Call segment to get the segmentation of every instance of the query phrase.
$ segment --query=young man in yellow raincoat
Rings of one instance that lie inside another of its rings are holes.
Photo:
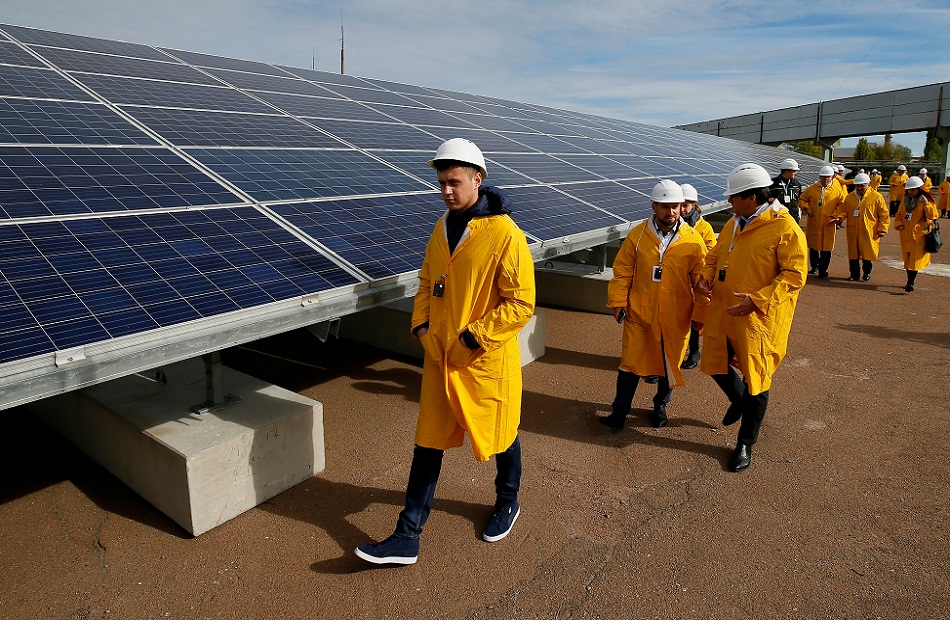
[[[741,419],[736,447],[728,463],[729,471],[741,471],[750,465],[752,446],[756,443],[768,403],[772,376],[785,356],[789,334],[798,296],[806,280],[806,244],[803,232],[785,208],[768,202],[771,179],[764,168],[752,163],[739,166],[727,178],[727,195],[736,215],[721,231],[717,244],[707,255],[697,286],[698,291],[712,295],[704,330],[701,370],[713,378],[731,402],[722,422],[727,426]]]
[[[908,179],[907,168],[901,163],[889,178],[888,182],[889,188],[889,216],[894,217],[904,197],[904,187]]]
[[[839,202],[843,201],[847,194],[843,187],[835,179],[835,168],[827,165],[820,168],[818,181],[804,190],[799,199],[799,204],[802,214],[808,217],[805,228],[805,234],[809,251],[810,274],[817,274],[821,278],[828,278],[828,269],[834,247],[837,226],[832,214],[836,212]]]
[[[938,219],[939,214],[935,205],[929,194],[923,191],[923,180],[915,176],[909,178],[906,184],[904,199],[895,216],[895,229],[899,231],[899,237],[904,267],[907,273],[906,292],[914,292],[915,282],[919,271],[927,267],[931,261],[931,254],[926,250],[925,237],[931,226],[932,222]]]
[[[482,536],[491,543],[507,536],[520,513],[518,498],[521,475],[521,446],[518,436],[522,391],[521,361],[517,333],[531,319],[535,304],[534,264],[524,234],[509,216],[508,194],[481,184],[487,173],[483,155],[474,143],[457,137],[442,144],[429,165],[436,169],[444,202],[449,209],[436,225],[428,243],[421,270],[412,319],[412,334],[420,340],[425,353],[415,445],[407,487],[405,508],[400,514],[393,535],[379,543],[362,545],[355,551],[360,558],[376,564],[412,564],[418,559],[419,537],[429,515],[445,449],[462,446],[465,433],[469,435],[476,460],[485,461],[496,454],[497,475],[495,481],[497,497],[494,513]]]
[[[870,178],[867,174],[861,173],[854,178],[854,192],[848,195],[839,208],[835,216],[847,220],[847,239],[849,262],[849,281],[870,280],[873,263],[878,257],[881,238],[885,236],[890,225],[890,220],[888,207],[882,195],[870,187]]]
[[[711,225],[702,217],[700,208],[698,204],[698,191],[690,184],[681,184],[684,196],[684,201],[681,216],[703,239],[708,253],[716,243],[716,235]],[[682,369],[692,369],[698,367],[701,356],[700,343],[700,330],[691,327],[687,354],[681,365]]]
[[[946,174],[946,178],[938,187],[938,202],[937,206],[941,217],[950,217],[950,170],[947,170]]]
[[[872,169],[870,176],[870,188],[877,191],[881,184],[883,179],[881,173],[876,169]]]
[[[613,263],[613,277],[608,285],[607,307],[612,308],[615,320],[623,325],[622,351],[611,415],[599,418],[600,422],[617,430],[623,430],[640,377],[655,375],[658,379],[649,420],[654,427],[663,427],[668,423],[667,408],[673,388],[684,384],[679,368],[686,352],[691,327],[701,329],[708,300],[701,295],[696,303],[693,290],[706,253],[706,246],[700,235],[680,218],[680,210],[684,197],[681,187],[671,180],[661,180],[652,190],[651,199],[654,216],[630,230]]]

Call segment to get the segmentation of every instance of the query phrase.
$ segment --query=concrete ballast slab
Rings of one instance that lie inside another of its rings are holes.
[[[188,410],[205,399],[205,372],[200,358],[162,368],[167,383],[137,374],[31,404],[30,409],[161,511],[196,536],[232,518],[323,470],[325,462],[322,404],[225,367],[222,375],[223,385],[242,400],[214,412],[198,415]]]

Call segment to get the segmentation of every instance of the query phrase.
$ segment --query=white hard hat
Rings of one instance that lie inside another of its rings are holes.
[[[837,171],[840,173],[844,172],[846,169],[843,165],[839,164],[836,167]]]
[[[926,168],[921,168],[919,172],[919,174],[927,174],[927,172],[928,172]]]
[[[918,176],[911,176],[908,180],[905,185],[905,189],[910,189],[921,188],[924,184],[922,179]]]
[[[820,168],[818,174],[821,177],[832,177],[835,173],[835,169],[829,165],[825,165]]]
[[[438,149],[434,158],[428,161],[429,166],[435,168],[436,162],[446,160],[461,162],[477,166],[487,179],[488,174],[483,154],[480,150],[472,141],[462,138],[454,138],[444,142]]]
[[[877,174],[879,171],[875,168],[876,169],[872,169],[871,173],[873,174]]]
[[[863,174],[865,173],[865,169],[864,168],[860,168],[858,172],[859,174]]]
[[[946,175],[944,176],[950,177],[950,168],[948,168],[947,172],[946,170]]]
[[[905,165],[902,164],[897,167],[897,170],[902,171],[906,171],[907,169]]]
[[[690,184],[685,183],[681,185],[681,189],[685,200],[687,201],[698,202],[698,193],[696,189]]]
[[[669,179],[663,179],[655,185],[651,193],[651,201],[657,203],[682,203],[684,200],[684,193],[680,185]]]
[[[729,196],[741,193],[748,190],[759,188],[770,187],[772,183],[772,179],[766,170],[762,166],[752,163],[746,163],[737,167],[731,172],[727,178],[727,189],[724,195]]]
[[[799,171],[800,169],[798,162],[794,159],[788,158],[781,162],[780,166],[780,170],[786,170]]]
[[[870,183],[870,176],[864,173],[858,173],[854,178],[853,182],[855,185],[868,184]]]

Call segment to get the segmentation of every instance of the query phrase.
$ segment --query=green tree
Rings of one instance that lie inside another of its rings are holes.
[[[853,156],[856,161],[867,161],[874,158],[874,153],[872,148],[867,139],[862,137],[858,141],[855,148]]]
[[[929,161],[941,161],[943,158],[943,150],[939,142],[934,136],[927,140],[924,152],[924,160]]]
[[[803,141],[798,141],[785,143],[786,148],[792,151],[821,159],[822,157],[822,147],[813,143],[812,141],[805,140]]]

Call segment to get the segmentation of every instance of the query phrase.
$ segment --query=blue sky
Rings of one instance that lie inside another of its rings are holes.
[[[458,2],[446,0],[151,0],[0,0],[0,22],[301,67],[339,72],[341,16],[345,35],[345,70],[349,74],[458,91],[471,92],[667,126],[943,81],[950,77],[950,3],[943,0],[840,2],[729,0],[586,0],[490,0]],[[920,152],[924,141],[919,134],[894,138]]]

